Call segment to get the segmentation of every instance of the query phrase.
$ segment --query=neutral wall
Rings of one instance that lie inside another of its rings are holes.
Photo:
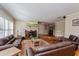
[[[28,21],[20,20],[16,20],[15,23],[15,34],[16,36],[19,35],[25,36],[25,30],[29,30],[28,31],[32,29],[32,30],[36,30],[39,29],[35,27],[31,28],[27,27],[27,25],[26,25]]]
[[[0,17],[3,17],[9,20],[14,21],[13,17],[8,13],[0,6]]]
[[[48,26],[44,26],[46,25],[43,23],[41,23],[40,25],[39,23],[38,34],[48,34]]]
[[[64,20],[59,20],[55,22],[55,36],[64,36],[65,28],[65,20],[63,19]]]
[[[67,18],[65,20],[65,37],[69,37],[70,33],[71,34],[78,36],[79,36],[79,26],[72,26],[72,20],[75,19],[79,19],[79,12],[77,12],[66,16]]]
[[[2,17],[8,20],[10,20],[10,21],[14,22],[14,18],[0,6],[0,17]],[[13,31],[14,32],[14,31]],[[14,34],[14,33],[13,33]]]
[[[16,37],[18,34],[24,36],[25,34],[26,22],[27,21],[22,21],[16,20],[15,23],[15,33]]]

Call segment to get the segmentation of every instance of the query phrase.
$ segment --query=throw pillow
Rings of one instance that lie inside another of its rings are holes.
[[[14,38],[10,40],[5,44],[11,44],[14,40],[15,42],[15,38]]]
[[[0,41],[0,46],[5,44],[8,40],[5,38],[1,38]]]

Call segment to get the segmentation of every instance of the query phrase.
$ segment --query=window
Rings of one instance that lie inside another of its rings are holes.
[[[0,38],[3,37],[7,36],[11,34],[13,34],[13,21],[8,20],[2,17],[0,17]]]
[[[9,23],[8,25],[8,20],[5,20],[5,26],[4,31],[5,29],[4,36],[7,36],[8,34],[8,27]]]
[[[13,34],[13,22],[11,21],[9,21],[9,27],[8,25],[9,29],[8,27],[9,33],[7,34],[11,35],[9,34]]]
[[[1,16],[0,18],[0,37],[3,37],[4,35],[4,20]]]

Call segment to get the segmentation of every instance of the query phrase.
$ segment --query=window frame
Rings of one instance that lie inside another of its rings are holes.
[[[10,20],[9,20],[6,18],[0,16],[4,22],[2,23],[4,24],[2,30],[0,27],[0,31],[4,32],[3,33],[2,37],[0,37],[0,38],[10,35],[11,30],[13,35],[14,33],[14,28],[13,24],[14,26],[14,22]],[[11,24],[8,22],[12,22],[12,26],[13,28],[10,28],[9,25]],[[8,27],[6,27],[6,23],[7,25]],[[6,32],[7,30],[7,34],[6,36]],[[7,19],[7,23],[6,21]]]

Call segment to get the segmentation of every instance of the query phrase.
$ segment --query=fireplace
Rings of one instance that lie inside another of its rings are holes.
[[[26,38],[30,38],[33,37],[33,38],[37,37],[37,30],[31,30],[29,31],[25,30],[25,36]]]

